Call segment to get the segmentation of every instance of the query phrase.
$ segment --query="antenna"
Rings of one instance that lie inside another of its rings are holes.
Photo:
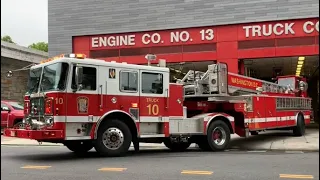
[[[34,64],[35,63],[31,64],[19,69],[11,70],[7,71],[6,77],[9,78],[13,76],[13,72],[20,71],[28,70],[32,67],[30,66],[36,65]]]
[[[156,55],[152,54],[147,54],[145,57],[148,62],[148,66],[150,66],[151,63],[149,62],[156,60],[157,56],[156,58]]]

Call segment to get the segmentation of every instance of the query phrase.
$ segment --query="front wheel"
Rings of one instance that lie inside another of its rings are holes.
[[[230,141],[231,135],[230,130],[227,124],[224,122],[220,120],[218,120],[211,123],[208,129],[207,136],[208,143],[212,151],[221,151],[225,150],[228,146]]]
[[[130,130],[128,126],[124,123],[118,120],[107,120],[106,122],[102,123],[99,127],[97,135],[97,138],[94,146],[97,152],[103,156],[122,156],[127,153],[130,147],[132,139],[132,135]]]

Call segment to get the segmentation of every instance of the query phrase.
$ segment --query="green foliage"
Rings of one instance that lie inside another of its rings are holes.
[[[48,52],[48,43],[42,42],[37,42],[39,43],[34,43],[28,46],[29,48],[33,48],[34,49],[46,52]]]
[[[2,37],[1,36],[1,40],[7,42],[15,44],[10,36],[6,35]]]

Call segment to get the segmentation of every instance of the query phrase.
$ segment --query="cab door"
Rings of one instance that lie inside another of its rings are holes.
[[[169,101],[169,72],[157,72],[145,70],[140,70],[140,75],[141,79],[140,86],[140,122],[163,122],[165,117],[168,117]]]
[[[67,119],[66,121],[71,122],[96,122],[99,115],[100,109],[99,104],[100,106],[100,100],[98,94],[101,88],[98,83],[98,79],[99,67],[91,65],[83,64],[73,65],[72,72],[71,83],[68,88],[67,99],[67,105],[66,109]],[[76,66],[82,67],[83,75],[82,82],[81,84],[83,88],[79,90],[75,90],[75,74]]]

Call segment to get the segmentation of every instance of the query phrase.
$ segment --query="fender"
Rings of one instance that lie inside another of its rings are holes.
[[[111,110],[113,111],[109,111],[100,117],[97,122],[96,125],[94,132],[94,139],[98,138],[97,137],[97,132],[100,124],[104,118],[113,113],[122,113],[128,115],[130,117],[134,124],[136,124],[135,120],[134,120],[130,114],[124,111],[120,110]],[[136,128],[137,133],[138,135],[138,131]]]
[[[207,121],[207,122],[204,134],[207,134],[208,128],[212,120],[213,120],[218,117],[222,117],[229,120],[229,122],[231,125],[232,130],[233,132],[235,131],[234,126],[234,117],[231,116],[227,114],[223,113],[212,113],[206,118],[210,118]]]

